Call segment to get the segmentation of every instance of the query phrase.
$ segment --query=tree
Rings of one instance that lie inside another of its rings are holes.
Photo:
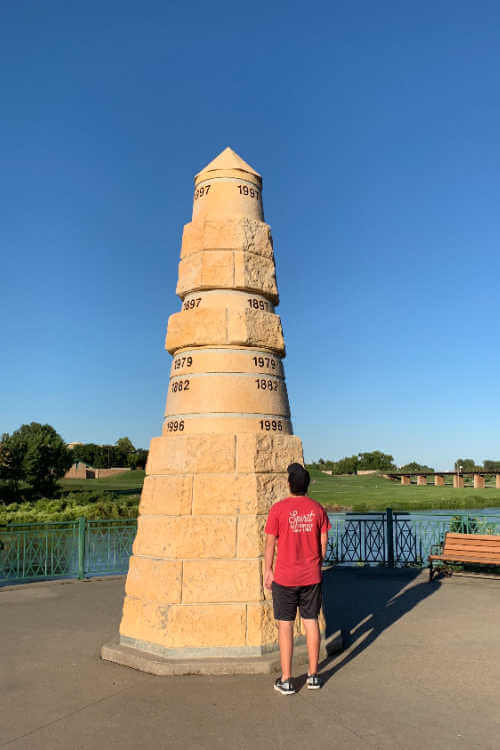
[[[485,471],[497,472],[500,471],[500,461],[494,460],[484,460],[483,462],[483,466]]]
[[[57,480],[63,476],[73,463],[73,455],[61,437],[54,428],[47,424],[43,425],[35,422],[23,425],[7,439],[7,453],[11,456],[15,456],[14,464],[18,473],[17,482],[23,480],[37,491],[49,494],[53,492],[57,484]],[[8,465],[8,460],[4,465]]]
[[[345,457],[334,463],[333,464],[332,472],[335,474],[355,474],[357,471],[359,460],[358,455],[354,455],[350,457]]]
[[[382,471],[395,469],[393,456],[377,450],[378,451],[359,453],[359,463],[357,468],[360,470],[378,470]]]
[[[100,446],[93,443],[77,445],[72,449],[73,461],[80,461],[90,466],[95,467],[98,455],[100,455]]]
[[[121,453],[127,454],[132,452],[136,449],[133,444],[128,437],[122,437],[117,440],[115,444]]]
[[[115,461],[115,446],[108,444],[109,445],[104,444],[101,446],[99,446],[98,454],[96,458],[95,468],[111,468],[112,466],[121,465],[119,460],[117,464]]]
[[[461,471],[466,472],[474,471],[475,469],[481,467],[476,467],[476,463],[474,459],[469,458],[465,459],[460,458],[455,461],[454,467],[457,472],[462,466]]]
[[[25,440],[19,435],[15,433],[11,436],[6,432],[2,437],[0,444],[0,480],[7,482],[17,494],[20,483],[24,476],[23,460],[27,447]]]
[[[424,472],[434,472],[434,468],[419,463],[415,461],[413,461],[401,467],[400,467],[399,471],[402,472],[415,473],[420,471]]]
[[[117,440],[115,444],[113,458],[113,466],[124,466],[128,464],[129,456],[135,452],[135,448],[131,440],[127,437],[122,437]]]
[[[127,456],[127,462],[132,470],[139,469],[144,469],[146,464],[148,455],[148,451],[142,449],[138,449]]]

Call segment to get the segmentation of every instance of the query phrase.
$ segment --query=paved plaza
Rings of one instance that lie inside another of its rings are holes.
[[[52,582],[0,588],[0,747],[15,750],[185,749],[189,750],[303,748],[430,750],[466,749],[498,750],[500,742],[500,579],[454,577],[427,584],[427,574],[416,571],[333,570],[325,574],[326,614],[330,630],[342,627],[346,649],[322,668],[326,683],[321,692],[304,689],[304,674],[298,676],[299,693],[285,697],[273,691],[270,676],[159,678],[99,660],[100,646],[116,634],[122,606],[124,577],[103,580]]]

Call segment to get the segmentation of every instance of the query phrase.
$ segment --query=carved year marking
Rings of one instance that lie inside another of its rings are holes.
[[[248,301],[249,305],[252,309],[269,310],[269,303],[263,301],[255,298],[249,298]]]
[[[176,392],[186,391],[189,390],[190,386],[190,381],[188,380],[181,381],[183,380],[179,381],[175,381],[172,385],[171,388],[171,392],[175,393]]]
[[[257,385],[257,389],[261,390],[278,391],[278,383],[274,382],[270,379],[256,379],[255,381]]]
[[[261,368],[265,367],[273,369],[277,369],[277,362],[273,358],[260,356],[254,356],[253,359],[255,366]]]
[[[184,366],[189,367],[191,367],[193,363],[193,359],[192,356],[184,356],[177,358],[174,362],[174,370],[177,370],[183,368]]]
[[[277,420],[260,420],[260,424],[261,430],[270,431],[282,431],[283,427],[282,422]]]
[[[249,196],[258,200],[260,196],[259,191],[253,188],[250,188],[246,185],[239,185],[236,187],[238,187],[240,195],[242,195]]]
[[[174,432],[181,431],[181,433],[184,429],[184,420],[171,420],[167,422],[167,430],[170,432]]]
[[[191,310],[198,307],[200,305],[202,298],[191,298],[193,299],[184,302],[183,305],[183,309],[186,310]]]
[[[194,200],[196,200],[203,197],[208,194],[211,185],[207,185],[196,190],[194,194]]]

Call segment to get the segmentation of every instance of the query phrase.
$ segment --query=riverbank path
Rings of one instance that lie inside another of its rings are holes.
[[[498,750],[500,729],[500,579],[451,577],[428,584],[426,571],[333,570],[325,574],[326,614],[330,629],[343,628],[346,649],[322,668],[326,683],[320,692],[305,689],[303,672],[297,676],[298,694],[284,697],[273,690],[270,676],[159,678],[99,660],[99,649],[117,633],[123,597],[124,578],[39,583],[0,588],[0,747],[12,750],[153,750],[241,750],[282,748],[416,750],[425,747],[435,750]]]

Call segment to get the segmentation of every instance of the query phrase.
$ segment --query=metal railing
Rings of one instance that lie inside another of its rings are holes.
[[[137,528],[136,519],[88,521],[82,518],[76,521],[62,522],[0,525],[0,583],[55,578],[84,578],[99,575],[126,573]],[[436,513],[432,514],[396,512],[389,508],[385,512],[329,514],[332,526],[329,536],[327,562],[344,565],[364,563],[392,566],[425,565],[432,548],[443,543],[446,532],[450,530],[466,533],[500,534],[500,513]]]
[[[388,508],[385,512],[375,513],[359,513],[329,514],[332,527],[329,536],[326,562],[344,565],[366,563],[392,566],[419,565],[428,565],[428,556],[435,547],[443,544],[445,535],[450,530],[465,533],[500,534],[500,514],[475,512],[461,513],[457,511],[453,513],[440,512],[435,514],[398,512]]]
[[[138,524],[135,519],[91,521],[82,518],[75,521],[61,522],[0,525],[0,583],[19,581],[68,577],[81,579],[97,575],[126,573]]]

